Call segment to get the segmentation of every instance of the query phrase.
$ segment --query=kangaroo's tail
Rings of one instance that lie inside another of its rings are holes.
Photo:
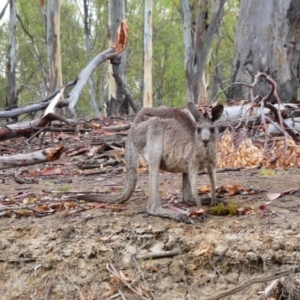
[[[131,196],[135,189],[137,183],[138,175],[137,168],[138,160],[138,156],[135,148],[132,143],[129,135],[126,142],[126,150],[125,155],[127,175],[126,182],[125,186],[121,194],[116,195],[106,194],[81,194],[77,195],[77,199],[80,200],[99,202],[108,203],[122,203],[128,200]]]

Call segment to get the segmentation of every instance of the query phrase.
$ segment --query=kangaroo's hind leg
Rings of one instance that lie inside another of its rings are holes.
[[[192,219],[189,219],[187,215],[182,214],[166,209],[162,208],[161,202],[159,196],[159,169],[163,154],[164,148],[164,135],[165,131],[164,129],[163,122],[158,118],[153,118],[148,122],[147,142],[143,150],[143,155],[148,162],[149,166],[149,195],[147,211],[150,215],[173,219],[178,221],[182,221],[187,223],[191,223]]]

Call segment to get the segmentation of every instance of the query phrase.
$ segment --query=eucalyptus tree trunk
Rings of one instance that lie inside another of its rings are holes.
[[[196,26],[193,35],[192,32],[192,17],[188,0],[181,0],[184,23],[184,33],[185,55],[185,68],[187,88],[187,100],[196,103],[200,102],[200,93],[204,70],[206,63],[212,44],[213,39],[218,25],[222,15],[223,10],[226,0],[220,0],[216,1],[216,5],[210,20],[208,20],[208,14],[209,0],[199,0],[197,11]]]
[[[258,72],[264,72],[271,76],[278,84],[279,96],[283,102],[288,102],[297,99],[297,89],[299,85],[300,29],[300,0],[294,0],[269,1],[251,0],[242,0],[241,2],[235,41],[235,54],[233,63],[232,82],[239,82],[250,83],[253,81],[251,74],[254,75]],[[228,92],[228,99],[249,99],[250,88],[242,85],[233,85]],[[256,93],[264,95],[268,92],[269,86],[261,81],[256,89]]]
[[[8,0],[5,5],[2,9],[2,11],[0,13],[0,21],[2,19],[5,14],[5,12],[9,4],[10,0]]]
[[[6,103],[6,109],[12,109],[17,107],[18,103],[17,99],[16,86],[16,64],[17,60],[16,53],[16,31],[17,15],[16,0],[9,0],[10,7],[9,26],[9,44],[7,62],[7,80]]]
[[[116,41],[118,29],[120,24],[125,18],[125,0],[108,0],[109,6],[109,41],[110,47]],[[122,111],[121,107],[124,103],[124,98],[121,89],[117,84],[115,79],[113,76],[113,68],[112,64],[109,64],[108,72],[109,94],[109,110],[108,115],[119,115]],[[118,62],[115,61],[118,66],[115,70],[120,78],[121,78],[123,82],[125,81],[126,65],[126,49],[120,55],[120,61]]]
[[[60,6],[61,0],[48,0],[47,5],[47,31],[46,35],[47,39],[47,50],[49,69],[49,93],[53,92],[62,86],[62,80],[61,59],[61,55],[60,32]]]
[[[152,14],[153,0],[145,0],[145,4],[144,27],[144,66],[143,89],[143,107],[152,107],[153,98],[152,85]]]
[[[89,0],[83,0],[84,10],[84,31],[85,35],[86,51],[86,55],[88,63],[91,59],[91,55],[90,30],[90,21],[89,21],[91,17],[88,10],[89,6]],[[100,112],[94,96],[95,92],[94,85],[95,87],[95,83],[93,77],[93,75],[92,74],[89,78],[88,82],[89,86],[89,100],[95,115],[95,117],[100,117]]]

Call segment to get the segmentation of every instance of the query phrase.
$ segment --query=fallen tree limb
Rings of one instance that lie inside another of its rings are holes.
[[[38,151],[25,154],[20,154],[9,156],[0,156],[0,169],[4,169],[17,167],[36,164],[41,163],[52,161],[59,159],[61,154],[62,154],[64,148],[63,146],[59,146],[57,147],[49,148]]]
[[[13,138],[24,137],[28,138],[32,136],[35,132],[43,128],[48,124],[55,120],[58,120],[63,122],[69,125],[73,125],[70,121],[61,116],[56,115],[51,113],[50,113],[45,116],[39,119],[37,119],[33,121],[29,121],[21,123],[12,124],[3,126],[0,130],[0,141],[2,141]]]
[[[120,131],[127,130],[131,127],[131,124],[124,124],[126,125],[114,126],[102,127],[102,129],[112,131],[116,131],[116,132]]]
[[[256,277],[242,283],[236,287],[231,289],[214,295],[205,299],[206,300],[217,300],[223,298],[241,291],[251,285],[255,283],[266,282],[264,281],[269,281],[282,277],[294,274],[300,272],[300,268],[298,267],[292,267],[289,269],[284,271],[280,271],[270,275],[266,276]]]
[[[94,57],[89,63],[80,73],[76,84],[69,95],[68,101],[70,102],[68,107],[72,115],[76,116],[75,115],[74,107],[76,106],[79,96],[82,90],[86,84],[89,78],[97,67],[100,64],[116,56],[123,51],[126,47],[127,40],[128,36],[129,28],[126,20],[121,22],[118,30],[118,34],[117,41],[108,49]]]
[[[267,74],[262,72],[258,72],[254,77],[254,81],[251,85],[243,83],[233,83],[236,84],[242,84],[250,88],[251,102],[250,106],[248,106],[241,119],[246,118],[246,122],[244,126],[244,132],[248,126],[250,118],[254,111],[255,110],[261,114],[262,118],[261,117],[263,127],[266,134],[268,133],[266,122],[265,109],[269,109],[274,120],[278,125],[278,129],[283,133],[287,143],[287,136],[289,135],[296,143],[300,143],[300,138],[297,134],[294,129],[289,126],[289,124],[284,121],[281,112],[282,107],[285,111],[285,106],[282,104],[277,92],[277,85],[275,81]],[[255,96],[254,91],[255,88],[261,78],[265,79],[270,86],[270,89],[267,94],[263,98],[260,96]],[[273,96],[276,99],[277,105],[273,105],[269,102]],[[265,149],[267,145],[267,139],[265,139]],[[245,137],[247,135],[244,133]]]

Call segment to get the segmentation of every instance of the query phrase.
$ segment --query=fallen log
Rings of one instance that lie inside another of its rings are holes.
[[[23,136],[32,139],[36,135],[43,131],[44,131],[45,127],[53,121],[60,121],[69,125],[72,125],[71,122],[64,117],[56,114],[55,115],[54,110],[56,105],[60,100],[60,98],[64,90],[64,86],[61,90],[50,103],[47,108],[42,118],[31,121],[26,122],[7,125],[3,126],[0,130],[0,141],[8,139],[15,138]]]
[[[59,159],[61,155],[63,152],[64,147],[62,146],[57,146],[59,147],[54,147],[45,149],[38,151],[25,154],[20,154],[8,156],[0,156],[0,169],[4,169],[17,167],[37,164],[47,162],[53,161]]]
[[[68,120],[52,113],[50,113],[45,116],[39,119],[37,119],[33,121],[28,121],[26,122],[7,125],[5,125],[1,128],[0,129],[0,141],[4,141],[5,140],[14,138],[23,137],[29,138],[35,133],[39,130],[43,128],[48,124],[55,120],[59,120],[70,125],[74,125]]]

